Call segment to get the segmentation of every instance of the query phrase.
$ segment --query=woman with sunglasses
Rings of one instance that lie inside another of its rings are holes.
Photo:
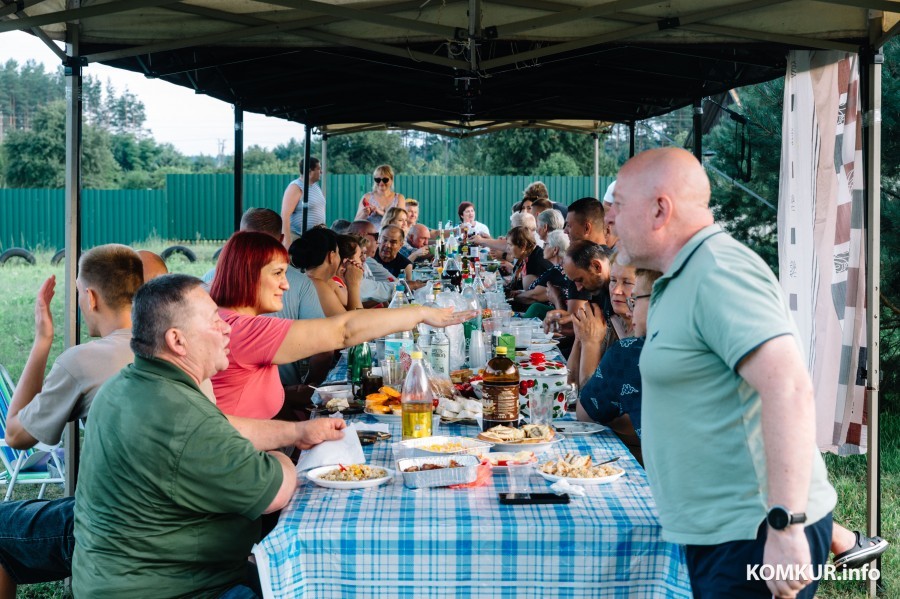
[[[381,229],[382,219],[388,209],[395,207],[405,208],[405,197],[393,190],[394,170],[388,165],[381,165],[376,168],[373,174],[373,186],[372,191],[367,193],[361,198],[355,220],[367,220],[375,225],[377,231]]]
[[[294,406],[285,406],[285,396],[277,366],[294,362],[317,354],[351,346],[393,333],[409,330],[423,322],[431,326],[443,327],[464,322],[472,317],[472,311],[453,314],[453,310],[416,306],[385,310],[353,310],[325,319],[296,320],[263,316],[282,310],[284,293],[290,288],[286,276],[288,253],[278,241],[266,234],[251,232],[236,232],[222,249],[210,294],[219,307],[219,314],[231,327],[228,368],[212,377],[218,407],[226,414],[246,417],[269,419],[277,416],[286,419],[296,419]]]
[[[614,311],[620,316],[626,316],[629,325],[627,333],[610,344],[599,360],[597,347],[609,328],[589,305],[572,315],[575,333],[582,343],[580,366],[581,393],[577,406],[578,420],[592,421],[609,426],[643,465],[640,441],[641,379],[638,364],[646,333],[646,322],[652,283],[662,274],[656,271],[644,270],[636,271],[632,268],[613,265],[611,270],[610,288]]]

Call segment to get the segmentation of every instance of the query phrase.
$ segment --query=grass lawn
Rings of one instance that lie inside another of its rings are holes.
[[[37,254],[38,265],[30,266],[11,262],[0,270],[0,289],[5,290],[0,299],[0,363],[6,366],[15,381],[19,378],[33,340],[33,311],[34,295],[44,279],[53,274],[57,274],[57,295],[53,301],[52,308],[58,332],[62,330],[62,311],[64,298],[62,265],[54,267],[49,264],[51,252]],[[900,583],[897,576],[900,560],[897,549],[900,545],[900,413],[882,413],[881,441],[882,534],[892,544],[882,563],[882,597],[900,597]],[[838,492],[838,505],[834,513],[835,521],[851,529],[865,529],[866,503],[866,456],[856,456],[842,458],[827,454],[826,461],[831,478]],[[219,244],[190,245],[197,255],[198,261],[191,264],[177,254],[169,260],[169,270],[200,276],[213,266],[212,255]],[[866,583],[858,581],[830,582],[821,583],[817,597],[825,599],[848,599],[866,596]],[[18,597],[33,598],[61,598],[69,596],[61,583],[23,586]],[[36,487],[23,486],[16,493],[16,500],[36,496]],[[159,252],[170,244],[152,240],[141,247]],[[51,355],[50,364],[62,348],[62,336],[58,335]],[[61,496],[59,488],[50,488],[47,497]]]

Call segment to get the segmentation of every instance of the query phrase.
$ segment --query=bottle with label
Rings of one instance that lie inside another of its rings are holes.
[[[476,311],[476,316],[468,321],[464,322],[464,332],[466,343],[470,340],[472,331],[477,330],[481,331],[482,323],[482,317],[481,306],[477,295],[473,285],[471,279],[465,278],[463,282],[462,296],[466,304],[466,309]],[[481,364],[470,364],[470,368],[477,368]]]
[[[422,353],[418,351],[413,351],[411,356],[412,362],[404,383],[401,395],[401,408],[402,412],[401,423],[402,439],[412,439],[432,436],[432,425],[433,407],[431,387],[422,360]]]
[[[355,395],[359,398],[362,382],[366,375],[371,371],[372,361],[371,351],[368,342],[363,342],[351,348],[348,354],[348,377],[351,383]]]
[[[408,303],[412,304],[413,293],[406,279],[406,272],[401,272],[398,279],[397,289],[402,288]]]
[[[462,272],[458,258],[454,252],[448,260],[446,264],[444,273],[449,280],[451,285],[457,289],[460,289]]]
[[[442,328],[434,328],[431,335],[430,356],[430,363],[433,371],[437,374],[441,374],[449,377],[450,373],[450,343],[449,338]]]
[[[507,357],[506,347],[501,345],[496,348],[496,355],[486,365],[483,374],[483,394],[482,398],[483,408],[483,431],[499,425],[514,427],[518,424],[519,416],[519,375],[516,363]]]
[[[408,330],[389,334],[385,341],[385,358],[393,356],[394,359],[399,362],[404,362],[404,353],[407,361],[414,344],[413,335],[411,331]],[[397,308],[407,306],[409,303],[406,297],[403,284],[398,284],[395,289],[394,296],[389,305],[389,308]]]

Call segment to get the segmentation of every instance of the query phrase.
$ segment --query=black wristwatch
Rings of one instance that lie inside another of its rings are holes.
[[[774,530],[784,530],[789,526],[795,524],[801,524],[807,521],[806,513],[792,513],[786,507],[779,505],[774,505],[768,510],[766,518],[768,526]]]

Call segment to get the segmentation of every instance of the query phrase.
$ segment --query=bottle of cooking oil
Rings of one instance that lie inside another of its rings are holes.
[[[432,436],[432,426],[433,406],[431,389],[423,363],[423,355],[421,351],[413,351],[411,354],[412,362],[404,383],[401,395],[402,421],[402,440]]]
[[[495,356],[486,365],[483,375],[483,395],[482,399],[483,407],[483,430],[487,430],[495,426],[502,425],[515,428],[519,419],[519,375],[516,363],[507,357],[507,346],[500,345],[495,348]]]

